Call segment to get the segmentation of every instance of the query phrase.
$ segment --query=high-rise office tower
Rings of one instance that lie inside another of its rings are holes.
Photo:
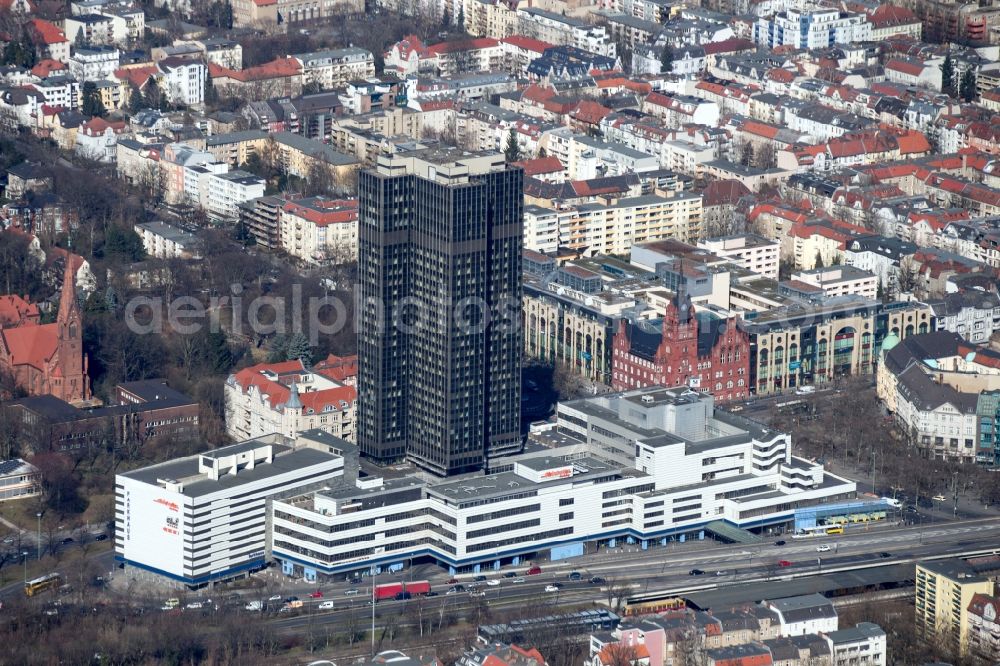
[[[366,456],[388,462],[406,457],[436,474],[447,475],[484,468],[489,458],[520,450],[521,265],[523,196],[521,170],[508,168],[501,155],[435,148],[379,156],[377,166],[360,175],[359,262],[359,309],[358,444]]]

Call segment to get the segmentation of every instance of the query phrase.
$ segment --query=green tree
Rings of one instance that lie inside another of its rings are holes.
[[[228,372],[233,363],[233,354],[224,333],[220,331],[206,333],[202,348],[202,361],[205,368],[211,372],[217,374]]]
[[[270,341],[268,347],[269,349],[268,362],[275,363],[283,361],[287,359],[288,341],[284,335],[278,334]]]
[[[81,113],[86,116],[97,116],[102,117],[107,113],[103,103],[95,82],[91,81],[87,81],[83,85]]]
[[[660,54],[661,73],[669,73],[673,71],[674,57],[673,50],[669,44],[665,44]]]
[[[822,253],[820,250],[817,250],[815,261],[815,268],[824,268],[824,263]]]
[[[36,55],[34,50],[31,46],[32,42],[26,30],[22,30],[21,39],[11,39],[3,49],[2,58],[4,65],[14,65],[26,68],[32,68],[36,63]]]
[[[302,86],[302,95],[310,95],[319,93],[323,91],[323,85],[318,81],[311,81]]]
[[[970,67],[963,72],[960,80],[959,89],[959,94],[962,100],[969,102],[973,101],[977,95],[977,79],[975,71]]]
[[[104,301],[104,308],[109,312],[117,312],[119,308],[119,303],[117,294],[113,286],[109,284],[105,290]]]
[[[521,154],[520,147],[518,143],[517,134],[515,129],[512,125],[508,130],[508,135],[504,150],[505,159],[509,163],[518,162],[521,158]]]
[[[111,257],[130,262],[136,262],[145,259],[146,253],[141,239],[133,229],[112,225],[108,229],[105,235],[105,242],[101,253],[107,257]]]
[[[142,94],[138,88],[133,86],[131,87],[128,105],[128,109],[130,113],[134,114],[146,107],[145,106],[145,102]]]
[[[78,49],[79,48],[84,47],[86,44],[83,29],[81,26],[78,30],[75,36],[74,43],[74,47]]]
[[[145,106],[152,109],[164,110],[166,107],[166,101],[156,78],[151,76],[147,81],[145,85],[146,90],[143,97]]]
[[[942,79],[941,88],[943,93],[954,96],[955,92],[955,76],[954,65],[950,51],[941,65]]]
[[[286,353],[286,360],[300,360],[307,366],[311,364],[312,360],[312,356],[311,347],[305,334],[300,332],[294,334],[289,338]]]

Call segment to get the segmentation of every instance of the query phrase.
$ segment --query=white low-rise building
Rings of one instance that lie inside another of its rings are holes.
[[[887,658],[886,633],[879,625],[867,622],[861,622],[856,627],[827,632],[824,636],[829,642],[833,656],[833,663],[837,666],[886,666]]]
[[[910,242],[890,237],[873,235],[851,239],[844,250],[844,260],[846,264],[874,274],[877,278],[880,286],[894,294],[898,291],[899,283],[898,279],[903,263],[917,251],[917,246]]]
[[[209,71],[201,60],[176,57],[169,57],[161,60],[156,64],[162,75],[162,86],[167,99],[171,104],[187,106],[195,106],[203,104],[206,79]]]
[[[234,221],[239,217],[239,204],[264,195],[265,189],[265,180],[246,171],[237,170],[224,173],[212,173],[206,177],[207,188],[201,188],[203,208],[211,219]]]
[[[787,45],[799,49],[827,48],[839,44],[847,44],[870,41],[871,37],[871,25],[864,14],[842,11],[836,8],[815,8],[801,9],[789,7],[786,11],[782,11],[769,18],[761,18],[754,26],[754,42],[769,48]]]
[[[704,537],[706,530],[761,529],[795,523],[796,507],[809,507],[810,516],[821,503],[855,496],[855,483],[825,472],[822,466],[792,456],[789,436],[715,409],[712,397],[683,387],[668,389],[654,387],[559,404],[555,439],[539,451],[491,461],[491,472],[464,475],[432,482],[421,476],[372,477],[272,504],[272,552],[286,573],[333,573],[389,567],[422,556],[450,568],[513,565],[544,550],[555,559],[583,553],[589,542],[613,546],[623,540],[647,550],[674,540]],[[837,629],[824,624],[812,630]]]
[[[117,48],[109,46],[96,46],[84,48],[76,48],[67,63],[70,74],[82,82],[103,80],[112,78],[115,71],[119,66],[120,52]]]
[[[356,437],[356,411],[357,391],[355,387],[334,379],[342,376],[322,369],[307,370],[301,360],[257,365],[239,371],[228,378],[224,389],[226,431],[229,436],[238,440],[276,433],[291,437],[302,431],[317,429],[348,441],[354,441]]]
[[[1000,299],[995,293],[973,290],[947,294],[941,299],[928,302],[934,312],[936,330],[949,331],[960,335],[969,342],[978,343],[987,343],[996,332],[1000,330]]]
[[[328,261],[343,263],[353,261],[357,254],[358,214],[358,200],[338,200],[321,197],[311,197],[287,202],[283,207],[279,221],[279,238],[282,249],[292,256],[309,263],[318,263]]]
[[[22,499],[41,495],[42,487],[42,478],[41,471],[33,465],[21,459],[0,461],[0,502],[10,500]]]
[[[343,474],[345,458],[327,447],[304,439],[294,442],[275,434],[116,475],[115,522],[115,559],[125,565],[125,576],[136,578],[152,575],[195,588],[243,576],[266,565],[268,548],[268,506],[273,497],[284,497],[324,484]]]
[[[369,51],[355,47],[347,48],[292,55],[301,65],[304,84],[316,83],[325,91],[344,85],[351,80],[365,80],[375,75],[374,55]]]
[[[147,256],[160,259],[182,258],[187,259],[200,258],[201,242],[196,235],[192,233],[158,220],[135,224],[135,230],[142,240]]]
[[[718,256],[732,261],[741,267],[772,279],[778,279],[780,252],[780,242],[768,239],[756,234],[749,233],[705,239],[697,243],[698,247],[705,249]]]
[[[95,117],[90,120],[81,124],[75,137],[74,151],[79,155],[88,159],[109,163],[114,162],[116,158],[118,136],[125,131],[126,125],[124,121],[117,121],[109,122],[99,117]]]
[[[800,636],[825,632],[838,631],[839,619],[835,608],[830,600],[819,594],[806,595],[765,601],[763,605],[777,614],[779,623],[779,633],[781,637]]]
[[[828,296],[841,296],[855,294],[871,299],[876,299],[878,288],[878,279],[873,273],[851,266],[844,265],[800,271],[791,275],[792,280],[801,282],[822,289],[824,294]]]

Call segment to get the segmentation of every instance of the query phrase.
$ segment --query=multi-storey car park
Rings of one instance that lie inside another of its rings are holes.
[[[428,482],[427,474],[396,477],[346,473],[339,484],[271,503],[270,552],[287,574],[302,572],[308,580],[320,574],[396,569],[418,558],[434,560],[452,571],[515,564],[544,552],[554,559],[584,553],[589,546],[627,541],[648,549],[678,539],[703,538],[706,531],[728,538],[756,538],[750,531],[799,529],[822,513],[826,504],[855,498],[856,483],[826,472],[821,465],[792,456],[790,436],[715,408],[712,396],[685,388],[653,387],[560,403],[554,428],[536,437],[525,454],[492,460],[490,471]]]

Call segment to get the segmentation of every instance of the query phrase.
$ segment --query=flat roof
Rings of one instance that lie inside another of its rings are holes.
[[[272,477],[330,461],[332,455],[308,448],[292,450],[284,445],[273,443],[276,438],[270,436],[234,445],[123,473],[120,476],[156,486],[159,479],[172,479],[183,483],[183,496],[199,497],[224,490],[237,488]],[[245,469],[234,475],[225,475],[214,481],[199,472],[199,460],[200,456],[218,457],[269,445],[274,446],[274,455],[270,463],[258,463],[251,469]],[[192,479],[189,483],[184,479]]]
[[[722,588],[691,593],[682,596],[695,608],[702,610],[725,610],[749,603],[757,603],[764,600],[772,601],[790,597],[814,594],[826,594],[845,589],[851,589],[872,585],[912,580],[914,574],[913,565],[907,564],[894,564],[823,575],[772,581],[733,585]]]

